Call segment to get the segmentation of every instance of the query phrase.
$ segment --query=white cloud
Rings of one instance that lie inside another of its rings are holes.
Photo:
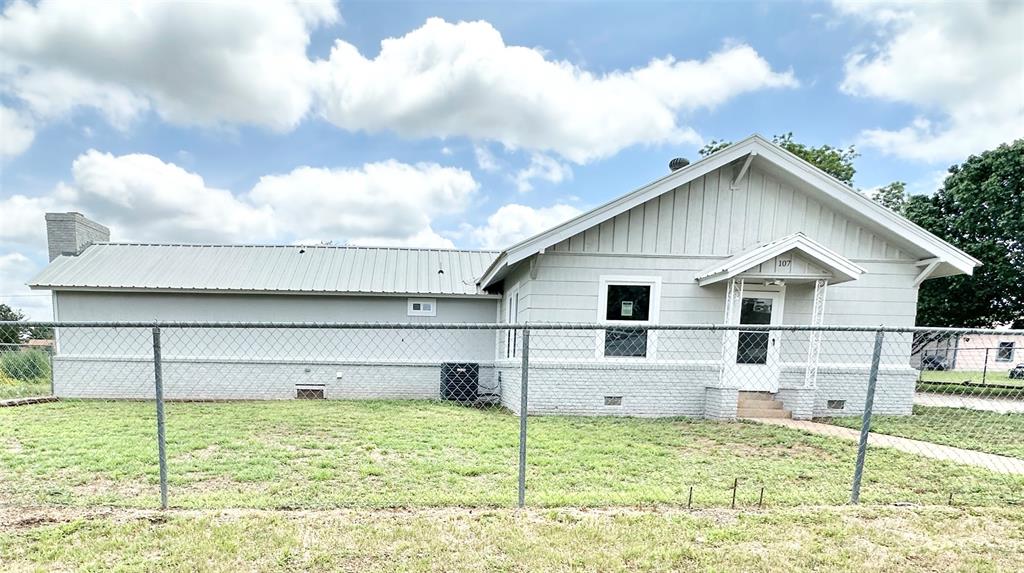
[[[382,237],[378,236],[356,237],[346,242],[351,245],[386,247],[406,247],[452,249],[456,247],[453,241],[440,235],[432,229],[424,229],[411,236],[403,237]]]
[[[847,57],[841,90],[849,94],[911,104],[918,110],[919,116],[908,125],[895,129],[880,128],[865,130],[861,135],[861,143],[901,157],[930,161],[954,161],[1024,135],[1024,69],[1020,39],[1021,25],[1024,21],[1024,2],[898,3],[870,3],[842,0],[835,3],[840,14],[856,18],[880,30],[879,44],[856,50]]]
[[[344,237],[354,244],[451,246],[451,242],[437,235],[429,226],[435,217],[462,211],[479,186],[468,171],[432,163],[406,164],[393,161],[365,164],[359,169],[331,169],[303,167],[286,174],[262,177],[246,197],[251,203],[271,206],[278,224],[303,236],[325,238]]]
[[[201,176],[147,154],[114,155],[91,150],[79,156],[72,164],[72,183],[58,185],[51,194],[36,198],[17,195],[0,201],[5,224],[0,225],[0,240],[5,245],[24,245],[40,251],[45,247],[44,212],[76,210],[110,227],[113,240],[165,242],[218,242],[237,243],[333,240],[338,243],[452,247],[451,241],[439,235],[432,227],[434,219],[464,210],[479,187],[469,171],[430,163],[406,164],[391,160],[345,169],[301,167],[286,174],[263,176],[250,191],[236,193],[210,185]]]
[[[70,194],[81,211],[100,222],[110,226],[114,237],[144,241],[186,240],[195,242],[244,241],[251,237],[267,237],[276,234],[277,224],[271,206],[257,206],[237,197],[229,190],[212,187],[200,176],[147,154],[131,154],[118,156],[89,149],[72,163],[73,186]]]
[[[38,265],[21,253],[15,252],[0,254],[0,302],[24,313],[28,319],[39,320],[52,320],[51,299],[49,292],[37,291],[32,291],[25,285],[40,269]]]
[[[0,105],[0,158],[11,157],[18,155],[27,149],[31,144],[35,136],[35,132],[32,120],[16,110]]]
[[[116,126],[123,127],[147,109],[153,109],[165,120],[180,124],[215,125],[226,123],[254,124],[284,131],[296,125],[308,111],[312,100],[311,87],[315,66],[305,54],[312,28],[337,21],[340,16],[334,3],[284,0],[256,3],[238,0],[216,2],[82,1],[43,0],[35,4],[15,0],[5,8],[0,19],[0,61],[0,76],[7,94],[21,100],[40,118],[58,118],[81,106],[96,108]]]
[[[580,210],[572,206],[564,204],[557,204],[550,207],[536,208],[514,203],[504,205],[488,217],[485,225],[471,229],[470,236],[485,249],[504,249],[520,241],[564,222],[580,214]]]
[[[74,210],[74,203],[68,200],[66,186],[59,186],[52,194],[41,197],[29,197],[22,195],[14,195],[10,197],[0,199],[0,214],[2,214],[2,224],[0,224],[0,242],[4,245],[15,244],[45,248],[45,230],[44,213],[56,209]]]
[[[484,145],[474,145],[474,154],[477,165],[482,171],[489,172],[495,172],[500,171],[501,167],[497,159],[491,151]]]
[[[533,190],[533,180],[537,179],[557,184],[563,181],[572,179],[573,173],[570,166],[555,159],[539,153],[533,153],[528,166],[516,172],[514,179],[518,190],[521,194]]]
[[[791,72],[777,72],[752,48],[743,44],[728,45],[703,60],[654,59],[641,68],[597,74],[565,61],[549,60],[540,49],[506,45],[500,33],[486,21],[451,23],[432,17],[421,27],[401,37],[382,40],[380,53],[370,60],[353,45],[338,39],[327,62],[320,63],[322,115],[340,128],[373,132],[390,130],[406,137],[435,137],[464,136],[478,140],[500,142],[508,148],[556,153],[578,164],[612,155],[624,148],[641,143],[700,143],[700,136],[679,121],[679,113],[713,108],[740,94],[768,88],[792,87],[798,84]]]
[[[337,40],[328,60],[311,61],[307,50],[313,30],[341,20],[334,2],[301,0],[190,2],[43,0],[35,4],[14,0],[0,14],[0,93],[40,121],[58,120],[83,107],[98,110],[114,127],[127,128],[141,115],[153,112],[168,123],[217,127],[248,123],[284,132],[298,125],[311,109],[344,130],[391,131],[411,138],[464,136],[479,142],[499,142],[508,149],[553,154],[577,163],[610,156],[634,144],[701,143],[697,133],[681,121],[681,115],[700,109],[711,109],[745,92],[798,85],[791,72],[777,72],[749,45],[729,44],[700,60],[678,60],[668,55],[632,69],[595,73],[571,62],[549,59],[541,49],[506,44],[498,31],[486,21],[451,23],[434,18],[402,37],[383,40],[380,53],[370,60],[345,40]]]

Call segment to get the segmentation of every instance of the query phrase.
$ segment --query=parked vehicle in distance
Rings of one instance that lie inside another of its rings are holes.
[[[1018,364],[1009,371],[1008,376],[1011,379],[1024,379],[1024,363]]]
[[[921,358],[920,370],[943,371],[949,370],[950,366],[946,358],[938,355],[928,355]]]

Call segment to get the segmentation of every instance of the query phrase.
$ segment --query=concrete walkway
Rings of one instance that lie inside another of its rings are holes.
[[[941,394],[930,392],[917,392],[914,397],[914,404],[923,406],[940,407],[963,408],[1001,413],[1024,413],[1024,400],[1017,400],[1005,398],[992,398],[973,396],[964,396]]]
[[[981,467],[998,473],[1020,475],[1024,475],[1024,460],[916,440],[871,432],[869,436],[868,443],[869,447],[885,447],[931,458]],[[858,430],[803,420],[751,418],[747,420],[763,424],[781,426],[814,434],[859,442],[860,433]]]

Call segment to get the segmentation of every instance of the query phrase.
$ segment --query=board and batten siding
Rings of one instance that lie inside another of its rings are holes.
[[[557,244],[549,251],[560,252],[617,254],[711,255],[728,256],[799,231],[827,247],[851,259],[913,260],[912,256],[846,216],[831,209],[805,192],[754,167],[734,191],[731,187],[733,168],[725,167],[692,181]]]
[[[737,253],[799,231],[861,265],[867,271],[857,280],[828,287],[824,324],[866,326],[913,326],[916,317],[917,289],[913,283],[920,270],[915,257],[806,194],[755,168],[736,191],[729,189],[733,170],[724,168],[660,196],[557,244],[537,259],[535,280],[519,279],[521,318],[535,322],[600,322],[599,293],[601,276],[658,276],[661,280],[659,321],[663,324],[721,324],[725,319],[725,282],[702,287],[696,283],[697,274]],[[693,360],[721,360],[720,334],[694,333],[660,333],[658,358]],[[551,358],[584,358],[595,354],[596,336],[588,333],[562,333],[558,344],[553,332],[535,337],[539,358],[546,342]],[[861,362],[859,355],[871,356],[871,337],[848,335],[844,341],[836,334],[824,342],[821,363]],[[809,324],[813,302],[813,284],[787,284],[782,322],[786,324]],[[782,350],[782,362],[806,362],[806,335],[792,334]],[[821,268],[797,255],[789,272],[810,276],[821,274]],[[889,363],[904,363],[902,354],[894,352]],[[774,269],[753,268],[745,274],[754,275]]]

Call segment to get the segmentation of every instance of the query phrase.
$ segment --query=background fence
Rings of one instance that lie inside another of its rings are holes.
[[[0,323],[0,332],[10,341],[31,327],[53,327],[55,344],[36,340],[0,345],[0,432],[0,496],[4,503],[200,507],[470,506],[666,505],[698,507],[870,503],[1016,504],[1024,502],[1024,367],[1016,349],[1001,343],[999,366],[983,361],[981,375],[964,368],[967,336],[1015,339],[1022,332],[834,327],[421,324],[360,325],[340,324]],[[960,370],[939,351],[953,341]]]

